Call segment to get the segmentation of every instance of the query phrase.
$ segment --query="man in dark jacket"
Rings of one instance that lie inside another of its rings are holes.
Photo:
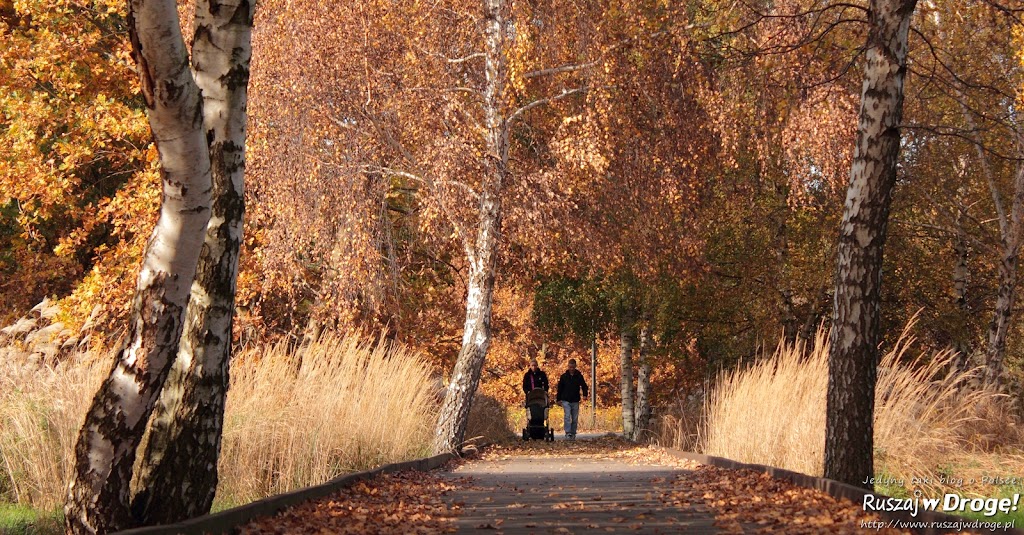
[[[588,386],[583,375],[576,368],[576,359],[569,359],[568,368],[561,376],[557,386],[556,401],[561,402],[564,412],[564,429],[567,440],[574,440],[576,435],[580,401],[589,396]]]
[[[529,392],[536,388],[542,388],[547,395],[549,388],[549,383],[548,378],[545,372],[539,369],[539,365],[537,359],[531,359],[529,370],[524,374],[522,386],[525,394],[529,394]]]

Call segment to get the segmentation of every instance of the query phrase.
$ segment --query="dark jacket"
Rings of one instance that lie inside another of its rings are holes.
[[[581,399],[581,389],[583,398],[589,395],[588,386],[582,373],[577,370],[573,371],[567,371],[561,375],[557,387],[556,401],[565,401],[573,403],[578,403]]]
[[[543,370],[538,370],[535,374],[531,368],[524,375],[522,384],[524,393],[528,393],[535,388],[541,388],[547,393],[549,389],[549,381],[547,375]]]

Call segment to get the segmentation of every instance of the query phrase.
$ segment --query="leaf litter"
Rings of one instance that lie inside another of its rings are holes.
[[[520,456],[613,459],[630,464],[657,465],[680,469],[679,475],[672,479],[657,476],[651,480],[653,494],[673,516],[636,514],[626,504],[609,500],[609,495],[598,499],[607,500],[599,506],[574,500],[553,504],[550,509],[567,518],[574,512],[600,510],[620,512],[610,519],[614,527],[604,526],[585,520],[588,531],[602,528],[606,531],[639,530],[647,518],[668,520],[674,525],[680,517],[707,515],[715,517],[715,526],[724,534],[783,532],[796,535],[826,533],[863,535],[862,521],[879,521],[878,515],[866,513],[852,501],[836,499],[820,491],[804,488],[757,471],[722,469],[675,457],[660,448],[635,445],[618,437],[607,436],[594,440],[546,443],[499,443],[485,449],[480,459],[484,462],[505,460]],[[463,505],[452,498],[455,493],[474,488],[472,478],[451,478],[428,472],[400,472],[361,482],[323,499],[305,503],[271,517],[263,517],[241,527],[241,535],[309,533],[359,534],[364,533],[399,534],[434,534],[456,532],[455,519],[463,513]],[[481,531],[502,530],[505,519],[487,519],[472,526]],[[872,532],[885,534],[908,533],[889,528]],[[522,488],[502,488],[499,492],[522,493]],[[525,504],[513,503],[506,509],[525,508]],[[531,521],[526,528],[540,527]]]
[[[322,499],[310,501],[283,511],[273,516],[259,518],[239,528],[240,535],[320,533],[343,534],[407,534],[426,535],[455,532],[454,520],[461,511],[461,505],[446,503],[445,497],[454,491],[469,484],[468,478],[446,478],[432,472],[405,471],[389,474],[382,474],[372,479],[362,481]],[[495,521],[494,526],[500,526],[500,521]]]

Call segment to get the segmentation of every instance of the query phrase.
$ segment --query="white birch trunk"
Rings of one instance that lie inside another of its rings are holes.
[[[193,285],[178,355],[156,407],[140,474],[141,489],[132,502],[133,513],[145,525],[171,523],[208,513],[213,501],[218,479],[217,464],[221,441],[224,406],[227,393],[239,251],[243,231],[246,109],[254,5],[247,0],[235,0],[222,3],[200,0],[196,5],[196,39],[193,45],[193,69],[204,99],[204,125],[210,139],[213,184],[212,212]]]
[[[1014,196],[1011,208],[1010,219],[1007,223],[1001,242],[1000,258],[998,265],[999,283],[992,321],[989,328],[984,377],[986,384],[998,386],[1002,383],[1007,339],[1015,303],[1019,255],[1024,215],[1024,164],[1018,164],[1014,182]]]
[[[650,422],[652,415],[652,409],[650,401],[651,387],[650,377],[651,373],[651,364],[649,356],[651,342],[649,328],[645,326],[641,330],[639,342],[639,349],[636,396],[634,440],[647,440],[650,434]]]
[[[908,30],[917,0],[871,0],[869,7],[869,27],[865,53],[865,67],[857,141],[840,230],[830,354],[826,420],[825,477],[856,486],[873,486],[864,482],[873,476],[873,414],[879,343],[882,261],[892,190],[895,183],[899,154]]]
[[[622,408],[623,436],[630,440],[634,440],[635,419],[634,404],[633,359],[632,355],[635,342],[635,336],[632,318],[626,318],[620,334],[620,389]]]
[[[193,78],[179,24],[176,2],[169,0],[129,1],[128,26],[150,123],[162,166],[163,198],[158,222],[149,242],[140,271],[128,336],[116,358],[109,377],[103,382],[88,411],[75,448],[75,468],[64,513],[69,533],[104,533],[128,527],[133,523],[128,508],[129,485],[136,451],[157,396],[177,352],[186,307],[210,211],[211,170],[199,89]]]
[[[505,55],[506,19],[508,8],[506,0],[483,0],[484,19],[486,86],[484,92],[484,105],[486,136],[486,172],[480,194],[479,215],[474,242],[466,244],[469,273],[467,289],[467,309],[461,350],[457,358],[439,415],[434,438],[434,450],[439,453],[456,451],[464,439],[470,409],[491,340],[491,317],[496,261],[501,225],[501,193],[508,174],[509,141],[507,123],[502,103],[507,75],[507,60]]]
[[[1024,214],[1024,165],[1018,164],[1015,174],[1013,186],[1013,198],[1008,218],[995,178],[994,172],[979,138],[974,134],[972,141],[995,207],[1000,233],[999,257],[997,267],[999,277],[996,302],[993,309],[993,316],[988,330],[983,379],[986,384],[999,386],[1002,378],[1006,349],[1007,338],[1015,300],[1018,260]],[[973,116],[962,101],[960,105],[965,122],[970,130],[975,133],[978,129]],[[1019,147],[1022,141],[1018,132],[1016,141]]]

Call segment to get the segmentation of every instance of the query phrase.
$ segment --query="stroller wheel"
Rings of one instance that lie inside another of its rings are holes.
[[[524,441],[529,440],[529,436],[528,431],[527,429],[523,429],[522,436],[522,438]]]
[[[549,429],[546,438],[547,441],[552,442],[554,441],[554,434],[552,429]]]

